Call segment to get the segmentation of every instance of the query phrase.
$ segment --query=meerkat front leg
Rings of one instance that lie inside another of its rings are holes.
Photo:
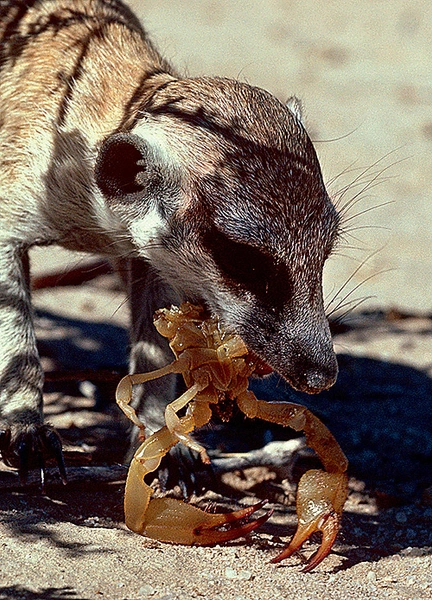
[[[154,314],[158,308],[178,303],[178,299],[175,295],[144,260],[133,258],[123,262],[119,268],[127,270],[126,277],[122,274],[127,284],[127,292],[130,300],[131,320],[130,338],[131,342],[130,359],[130,373],[138,373],[152,371],[164,366],[172,361],[172,354],[165,338],[159,335],[153,324]],[[166,406],[176,398],[176,375],[170,375],[161,380],[148,382],[145,387],[138,386],[134,393],[132,404],[145,424],[147,435],[158,430],[165,424],[164,413]]]
[[[0,451],[5,464],[18,467],[21,479],[25,480],[30,467],[38,465],[41,471],[42,485],[44,481],[44,455],[51,454],[56,457],[61,475],[65,481],[65,471],[60,440],[56,432],[43,422],[42,398],[43,374],[36,346],[28,281],[28,262],[26,250],[14,244],[0,244],[0,417],[5,428],[0,434]]]

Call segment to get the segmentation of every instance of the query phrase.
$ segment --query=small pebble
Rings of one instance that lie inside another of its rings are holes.
[[[251,572],[246,570],[237,571],[231,568],[232,567],[227,567],[225,570],[225,577],[229,579],[245,580],[247,581],[252,580],[253,576]]]
[[[237,577],[237,572],[233,569],[231,567],[227,567],[225,570],[225,576],[229,579],[236,579]]]
[[[138,596],[141,596],[146,597],[155,594],[156,590],[155,588],[148,584],[144,584],[146,585],[141,586],[138,591]]]
[[[377,579],[377,577],[375,571],[371,570],[367,572],[367,579],[369,583],[375,583]]]

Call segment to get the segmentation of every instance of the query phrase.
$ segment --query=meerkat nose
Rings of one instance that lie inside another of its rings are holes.
[[[331,387],[336,381],[338,371],[335,367],[327,368],[318,368],[307,371],[303,376],[303,383],[304,391],[311,393],[318,393]]]

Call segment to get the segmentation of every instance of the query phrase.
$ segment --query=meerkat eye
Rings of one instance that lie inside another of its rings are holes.
[[[210,252],[215,262],[230,285],[240,291],[245,290],[249,291],[259,299],[275,306],[285,303],[291,289],[288,272],[284,265],[278,264],[272,256],[255,247],[245,243],[235,241],[213,228],[204,237],[203,243]]]

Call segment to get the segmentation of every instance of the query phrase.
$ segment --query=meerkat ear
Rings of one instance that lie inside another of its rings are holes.
[[[295,96],[291,96],[286,102],[287,107],[302,124],[303,122],[303,106],[301,100]]]
[[[131,201],[145,194],[146,183],[148,179],[149,173],[152,169],[152,154],[146,143],[137,135],[126,133],[118,133],[109,137],[103,142],[96,160],[95,173],[96,183],[106,198],[122,201]]]

